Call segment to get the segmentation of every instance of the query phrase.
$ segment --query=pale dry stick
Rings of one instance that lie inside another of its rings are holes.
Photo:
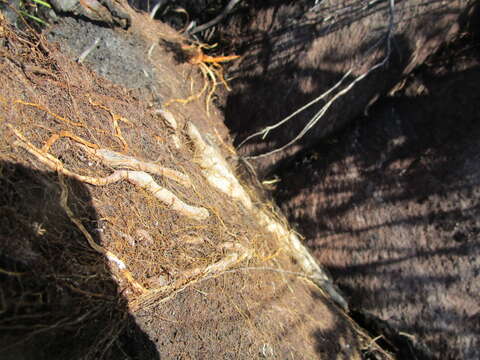
[[[156,14],[161,7],[166,4],[167,0],[159,0],[155,6],[152,9],[149,15],[150,19],[154,19]]]
[[[15,129],[9,123],[8,126],[20,140],[14,143],[23,148],[36,157],[40,161],[54,170],[59,171],[63,174],[82,182],[97,186],[105,186],[123,180],[125,180],[137,186],[146,190],[151,193],[160,201],[165,204],[168,208],[173,210],[184,216],[200,221],[205,220],[209,215],[209,211],[202,207],[196,207],[186,204],[170,191],[159,186],[150,175],[142,171],[117,170],[108,176],[104,177],[96,177],[80,175],[64,168],[60,161],[49,154],[44,153],[32,144]]]
[[[284,150],[303,138],[306,133],[317,124],[319,120],[323,117],[330,107],[341,97],[347,93],[357,84],[373,72],[382,67],[388,62],[391,54],[391,45],[395,24],[395,0],[389,0],[389,4],[390,20],[386,36],[387,50],[386,54],[382,60],[354,80],[346,87],[340,91],[327,102],[313,117],[296,137],[281,147],[265,153],[252,156],[246,156],[245,159],[253,159],[266,157]],[[269,131],[283,124],[294,116],[293,114],[286,118],[287,120],[284,119],[277,124],[266,128],[250,136],[239,145],[243,144],[248,140],[256,136],[261,135],[265,138]],[[314,100],[300,109],[294,112],[295,115],[304,110],[315,103],[316,99]],[[343,78],[333,87],[335,88],[343,82]],[[331,88],[326,92],[331,92]],[[323,93],[320,97],[325,97]]]
[[[149,60],[151,60],[151,56],[153,52],[153,51],[157,45],[157,43],[153,43],[150,47],[147,53],[147,56]]]
[[[192,186],[192,182],[188,176],[176,170],[161,166],[152,162],[145,161],[107,149],[92,149],[81,144],[78,144],[85,152],[99,159],[104,164],[116,168],[120,167],[140,171],[146,172],[168,178],[188,188]]]

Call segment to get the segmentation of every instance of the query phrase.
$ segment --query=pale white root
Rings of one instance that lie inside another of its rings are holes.
[[[211,185],[234,199],[241,202],[249,211],[252,207],[252,202],[248,194],[241,185],[224,158],[216,148],[206,143],[195,125],[190,122],[187,125],[187,133],[193,144],[195,149],[196,157],[195,161],[199,164],[202,169],[202,174]]]
[[[170,191],[159,186],[150,175],[144,172],[136,171],[119,170],[115,172],[111,176],[117,173],[121,173],[120,177],[150,192],[159,200],[165,204],[171,209],[182,215],[186,216],[199,221],[204,220],[209,217],[209,213],[207,209],[200,207],[196,207],[186,204]]]
[[[172,113],[170,111],[162,109],[157,109],[156,111],[155,109],[155,114],[160,115],[164,120],[165,125],[171,129],[175,131],[178,129],[178,125],[176,120]]]
[[[136,158],[129,156],[107,149],[92,149],[82,144],[78,144],[84,151],[97,158],[104,164],[116,168],[127,168],[147,172],[168,178],[177,182],[186,187],[191,187],[192,185],[190,178],[186,175],[178,171],[169,168],[163,167],[155,163],[146,161],[139,160]]]
[[[160,115],[164,122],[167,127],[174,132],[174,133],[169,136],[171,142],[177,150],[179,150],[183,147],[179,137],[178,138],[177,132],[179,127],[177,121],[171,112],[167,110],[163,109],[156,109],[154,114]]]
[[[62,177],[66,176],[91,185],[102,186],[125,180],[152,193],[155,197],[167,205],[173,210],[183,215],[199,220],[203,220],[210,215],[206,209],[191,206],[184,203],[169,191],[159,186],[150,175],[143,171],[121,170],[116,170],[108,176],[102,177],[85,176],[73,172],[65,168],[62,162],[50,154],[38,148],[30,142],[17,130],[9,124],[8,125],[17,138],[13,145],[23,148],[40,162],[58,173],[62,190],[61,199],[61,205],[68,215],[70,219],[84,235],[91,247],[96,251],[106,256],[109,261],[116,266],[134,289],[143,295],[140,299],[150,299],[156,294],[174,292],[181,288],[184,288],[208,276],[212,276],[224,272],[235,265],[252,257],[252,251],[237,243],[229,242],[221,246],[227,253],[222,259],[210,265],[185,271],[180,276],[173,284],[165,285],[165,281],[155,281],[156,288],[147,289],[143,285],[136,281],[124,262],[120,258],[110,251],[97,244],[81,222],[74,214],[68,205],[68,189]],[[93,150],[81,144],[82,149],[100,159],[102,163],[113,167],[126,166],[138,169],[144,169],[165,176],[165,168],[158,167],[157,164],[143,162],[128,156],[104,149]],[[136,234],[150,244],[154,241],[146,230],[138,230]],[[173,171],[174,177],[181,179],[178,172]],[[171,172],[168,177],[173,177]]]
[[[287,226],[278,221],[267,211],[254,207],[249,195],[242,186],[226,161],[217,148],[205,141],[196,127],[188,122],[187,133],[194,146],[196,154],[196,160],[200,165],[202,174],[211,185],[228,196],[243,204],[246,209],[250,210],[261,226],[274,235],[283,244],[291,250],[290,254],[296,261],[302,269],[306,277],[310,279],[328,294],[337,303],[345,309],[349,307],[332,283],[330,278],[316,261],[294,232],[290,231]],[[125,180],[152,193],[157,199],[179,214],[201,221],[209,217],[209,212],[204,208],[187,205],[172,193],[158,185],[146,171],[170,178],[180,183],[190,181],[185,175],[174,170],[161,167],[154,163],[149,163],[105,149],[93,150],[82,145],[82,149],[100,159],[102,163],[115,167],[129,167],[137,170],[116,170],[108,176],[104,177],[84,176],[65,169],[61,161],[33,145],[19,131],[8,125],[18,139],[14,144],[23,148],[33,155],[42,163],[63,175],[68,176],[83,182],[98,186],[102,186]],[[171,285],[147,290],[137,283],[126,269],[125,264],[116,256],[93,242],[81,225],[72,215],[71,218],[84,233],[92,247],[103,253],[122,270],[129,281],[138,290],[144,293],[148,298],[162,292],[178,289],[207,276],[218,274],[247,259],[251,258],[252,251],[237,243],[227,243],[223,245],[228,252],[227,256],[217,262],[206,267],[194,269],[185,272]]]
[[[82,182],[97,186],[105,186],[123,180],[125,180],[152,193],[155,197],[169,208],[183,215],[199,221],[204,220],[210,216],[208,210],[202,207],[196,207],[186,204],[170,191],[158,185],[150,175],[142,171],[118,170],[114,171],[111,175],[104,177],[94,177],[77,174],[65,168],[59,160],[37,148],[31,143],[21,134],[17,130],[10,126],[10,127],[18,139],[14,144],[23,148],[36,157],[38,160],[52,169]]]
[[[175,134],[172,134],[170,137],[171,141],[176,149],[179,150],[183,147],[179,137]]]
[[[218,274],[230,268],[236,264],[241,262],[251,257],[251,252],[243,246],[237,243],[224,243],[223,247],[230,250],[229,254],[217,262],[209,265],[206,267],[193,269],[182,273],[182,278],[193,278],[199,276],[205,276],[209,275]]]
[[[290,254],[302,269],[307,277],[331,296],[333,300],[343,308],[343,309],[348,310],[348,304],[338,290],[337,290],[330,277],[322,268],[308,250],[302,243],[297,234],[292,231],[289,231],[286,226],[272,218],[269,214],[261,210],[257,210],[256,215],[259,223],[272,233],[291,250]]]
[[[283,244],[291,250],[290,254],[304,271],[306,277],[310,279],[318,286],[331,296],[332,299],[344,309],[348,310],[348,304],[336,288],[328,274],[322,268],[294,232],[289,231],[287,227],[275,219],[265,211],[254,207],[248,194],[241,185],[228,164],[219,151],[204,140],[198,130],[192,123],[187,123],[187,132],[194,145],[198,162],[202,168],[202,173],[210,184],[227,195],[241,202],[247,209],[251,210],[253,214],[261,226],[265,227],[267,231],[275,235],[279,240]]]
[[[236,265],[251,258],[252,256],[252,251],[237,243],[228,242],[222,245],[229,252],[226,256],[220,260],[208,266],[189,270],[182,273],[179,278],[172,283],[168,285],[157,287],[144,294],[129,305],[133,312],[139,308],[145,309],[154,304],[158,303],[159,295],[161,299],[160,302],[165,302],[171,299],[174,295],[192,285],[199,282],[227,272]],[[163,295],[168,294],[167,297]]]

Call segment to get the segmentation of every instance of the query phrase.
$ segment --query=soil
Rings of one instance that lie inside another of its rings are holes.
[[[391,359],[351,318],[335,305],[311,281],[298,276],[299,267],[276,239],[256,222],[243,207],[210,186],[202,176],[189,140],[184,131],[187,120],[195,122],[209,142],[230,158],[236,157],[218,109],[212,107],[207,114],[205,96],[183,101],[202,89],[203,80],[197,66],[178,62],[164,42],[181,44],[184,40],[168,26],[148,20],[147,15],[128,10],[133,22],[129,30],[102,28],[83,19],[67,18],[46,32],[47,38],[39,37],[28,29],[17,31],[0,18],[0,77],[3,85],[0,91],[0,236],[3,245],[0,250],[0,355],[6,359],[200,359],[204,358]],[[63,169],[86,176],[105,177],[114,169],[88,157],[79,143],[91,148],[105,148],[140,159],[157,163],[188,175],[194,184],[194,188],[187,188],[165,177],[154,176],[154,180],[189,204],[207,208],[213,215],[201,222],[181,216],[169,207],[161,204],[148,192],[125,181],[103,186],[87,184],[82,177],[61,175]],[[236,264],[228,270],[202,277],[187,276],[224,258],[231,243],[248,247],[254,255],[244,264]],[[82,65],[74,61],[98,36],[102,39]],[[168,109],[178,122],[176,131],[158,112],[158,108]],[[274,212],[274,206],[266,202],[262,204],[254,186],[246,184],[253,199],[267,210]],[[100,253],[88,240],[89,235],[105,251]]]
[[[327,266],[358,312],[354,317],[375,334],[383,335],[391,333],[390,342],[401,349],[400,358],[435,359],[479,359],[480,308],[478,300],[480,273],[479,251],[480,211],[478,204],[480,190],[479,145],[480,61],[479,42],[474,32],[467,30],[462,38],[444,47],[386,97],[379,99],[370,110],[368,116],[359,118],[345,130],[326,139],[312,150],[302,154],[276,174],[281,180],[275,193],[278,202],[289,218],[306,237],[309,245],[321,262]]]

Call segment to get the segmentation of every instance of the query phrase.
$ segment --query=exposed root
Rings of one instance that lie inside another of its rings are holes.
[[[77,127],[85,127],[85,125],[81,123],[74,122],[70,120],[52,112],[44,106],[43,106],[39,104],[28,102],[26,102],[22,100],[17,100],[13,102],[15,103],[13,104],[20,104],[26,106],[33,107],[43,111],[50,115],[54,118],[69,125]]]
[[[58,173],[62,191],[61,196],[61,205],[70,219],[84,235],[89,245],[96,251],[100,253],[117,266],[123,276],[137,293],[145,294],[148,298],[157,297],[160,293],[163,297],[179,289],[183,288],[207,276],[218,274],[251,257],[252,252],[239,244],[229,243],[224,244],[223,247],[228,250],[228,254],[220,260],[205,267],[197,268],[182,273],[176,281],[170,285],[154,289],[147,289],[137,281],[134,278],[123,261],[110,251],[97,244],[80,220],[76,217],[68,205],[68,190],[63,177],[68,176],[79,181],[99,186],[107,185],[122,180],[126,180],[150,192],[157,198],[179,213],[201,221],[210,215],[206,209],[192,207],[182,202],[172,193],[156,184],[150,175],[142,171],[117,170],[107,177],[96,177],[79,175],[65,168],[61,162],[53,156],[37,148],[30,142],[14,127],[9,124],[8,125],[17,138],[14,144],[24,149],[34,156],[42,163]],[[136,159],[103,149],[92,150],[81,143],[80,147],[89,153],[99,157],[103,163],[115,166],[123,166],[127,164],[137,167],[149,167]],[[152,170],[159,172],[152,164]],[[205,149],[211,148],[204,144]],[[71,137],[76,141],[76,137]],[[165,173],[164,168],[161,173]]]
[[[119,125],[119,121],[122,121],[128,124],[131,124],[128,120],[123,117],[119,115],[114,113],[112,110],[105,106],[99,103],[97,103],[89,99],[90,104],[94,106],[96,106],[106,111],[111,115],[113,124],[114,132],[115,137],[117,137],[121,143],[123,147],[123,152],[127,152],[129,148],[127,143],[123,137],[121,129]]]
[[[99,147],[98,145],[91,143],[79,137],[68,131],[61,131],[57,134],[55,134],[50,137],[47,141],[42,148],[42,151],[46,153],[50,150],[51,146],[58,140],[63,137],[67,137],[77,142],[82,144],[87,147],[95,149],[98,149]]]
[[[165,124],[171,129],[175,131],[178,129],[178,125],[176,120],[172,113],[170,111],[162,109],[157,109],[156,111],[155,109],[155,114],[157,114],[161,116],[164,120]]]
[[[281,243],[291,250],[291,255],[302,268],[308,278],[313,281],[330,295],[332,299],[344,308],[348,309],[347,303],[340,294],[331,281],[329,277],[311,255],[294,232],[289,231],[286,226],[276,220],[264,210],[254,208],[248,194],[240,184],[227,163],[218,150],[204,140],[198,130],[192,123],[187,123],[187,132],[194,145],[196,153],[196,160],[200,165],[202,174],[210,184],[225,194],[242,203],[246,209],[251,210],[261,226],[265,227],[267,231],[275,235]],[[16,143],[33,155],[44,164],[62,174],[96,186],[103,186],[123,180],[126,180],[135,185],[148,191],[171,209],[185,216],[201,221],[210,215],[207,209],[188,205],[183,202],[171,192],[159,186],[150,175],[142,171],[117,170],[107,177],[95,177],[80,175],[64,168],[62,163],[51,155],[37,148],[9,124],[10,128],[19,139]],[[103,149],[93,150],[81,144],[84,150],[96,156],[109,165],[127,166],[129,164],[135,167],[158,171],[153,164],[143,163],[136,159]],[[111,258],[114,263],[116,258]]]
[[[226,243],[222,247],[237,251],[232,251],[222,259],[212,264],[205,267],[193,269],[182,273],[179,279],[172,284],[154,289],[140,297],[131,303],[131,310],[135,311],[140,308],[144,309],[160,302],[164,302],[169,300],[175,295],[189,287],[201,281],[207,280],[214,276],[219,275],[229,270],[236,265],[251,258],[252,254],[250,250],[237,243]]]
[[[174,103],[180,103],[184,105],[189,103],[200,98],[207,90],[209,86],[206,75],[202,72],[204,76],[204,84],[202,88],[198,93],[190,95],[190,96],[184,99],[177,98],[171,99],[162,105],[165,107],[167,107]]]
[[[10,271],[0,268],[0,274],[10,276],[22,276],[26,273]]]
[[[128,282],[137,292],[144,293],[147,291],[142,285],[135,280],[123,261],[119,259],[116,255],[96,243],[90,234],[79,219],[75,217],[72,211],[68,205],[68,190],[66,185],[64,181],[62,173],[59,170],[59,182],[62,189],[61,195],[60,204],[64,210],[67,214],[69,218],[77,227],[82,233],[85,237],[90,246],[96,251],[108,258],[111,262],[115,263],[122,274],[127,280]]]
[[[200,63],[209,64],[213,64],[218,65],[224,62],[229,62],[240,58],[240,55],[218,56],[210,56],[203,53],[202,49],[207,48],[212,48],[216,46],[211,46],[207,47],[206,45],[199,44],[201,45],[183,46],[182,49],[185,50],[194,50],[194,55],[190,57],[189,62],[192,64],[202,64]]]
[[[191,45],[183,45],[178,47],[175,51],[182,54],[182,58],[185,58],[191,65],[198,65],[202,73],[204,80],[204,86],[200,92],[185,99],[173,99],[168,101],[164,106],[169,106],[172,102],[177,102],[185,104],[193,100],[200,98],[207,89],[209,89],[205,100],[207,113],[209,114],[210,105],[217,86],[219,83],[223,84],[228,91],[231,90],[226,81],[223,74],[223,68],[220,63],[236,60],[241,57],[237,55],[221,56],[211,56],[204,54],[203,49],[210,49],[216,47],[216,45],[211,46],[204,44],[195,43]]]
[[[206,103],[206,109],[208,115],[209,113],[209,108],[211,101],[213,95],[214,95],[217,85],[217,83],[215,75],[210,67],[203,63],[200,63],[199,65],[202,72],[207,79],[210,78],[211,83],[211,87],[209,92],[208,93],[205,101]]]
[[[152,162],[144,161],[106,149],[91,149],[83,145],[79,145],[83,150],[99,159],[103,164],[117,168],[118,167],[147,172],[168,178],[186,187],[191,187],[192,185],[190,178],[186,175],[176,170],[164,167]]]
[[[192,141],[195,149],[196,157],[195,161],[201,166],[203,175],[210,184],[225,194],[239,201],[248,209],[252,209],[252,203],[248,194],[240,184],[237,178],[233,173],[228,164],[218,150],[212,146],[207,144],[196,127],[196,126],[191,123],[187,123],[187,134]]]
[[[133,184],[150,192],[160,201],[165,204],[169,208],[177,212],[182,215],[201,221],[205,219],[209,216],[209,212],[204,208],[191,206],[186,204],[170,191],[159,186],[150,175],[142,171],[117,170],[107,177],[96,177],[80,175],[64,168],[63,164],[57,159],[51,155],[37,148],[32,144],[17,130],[8,124],[9,127],[19,139],[16,144],[34,155],[38,160],[52,169],[82,182],[97,186],[105,186],[122,180],[126,180]]]
[[[318,286],[331,296],[331,298],[345,310],[348,310],[348,304],[339,291],[333,283],[330,277],[322,268],[308,250],[302,243],[297,234],[287,229],[287,227],[274,219],[266,212],[262,210],[257,210],[256,215],[258,220],[261,225],[265,226],[268,231],[276,235],[277,238],[291,250],[290,253],[300,266],[305,273],[305,276],[314,282]]]
[[[189,32],[191,35],[204,31],[209,28],[217,24],[223,20],[233,9],[241,0],[230,0],[229,2],[222,12],[213,19],[204,24],[195,27]]]
[[[251,257],[251,252],[241,245],[237,243],[226,243],[222,246],[227,249],[234,249],[238,251],[232,252],[225,257],[219,261],[208,266],[204,268],[197,268],[183,273],[181,277],[189,278],[193,278],[199,276],[208,276],[206,275],[216,274],[231,268],[234,264],[239,263],[246,259]]]
[[[392,46],[395,28],[395,0],[389,0],[389,23],[385,39],[375,45],[376,46],[385,40],[386,46],[386,53],[382,60],[364,72],[335,94],[322,106],[308,122],[306,126],[291,140],[286,144],[265,153],[244,157],[248,159],[252,159],[266,157],[282,151],[289,147],[300,140],[322,119],[333,104],[352,90],[355,86],[366,78],[375,71],[385,66],[389,61],[392,51]],[[239,147],[253,138],[261,135],[264,140],[270,131],[279,127],[287,122],[305,110],[322,100],[328,95],[336,90],[347,78],[351,74],[352,70],[351,68],[335,85],[319,96],[277,123],[267,127],[249,136],[240,143]]]
[[[294,232],[289,231],[287,227],[276,220],[268,213],[264,210],[253,207],[252,202],[248,194],[240,184],[228,164],[218,150],[211,145],[207,144],[200,134],[197,128],[190,122],[187,126],[187,131],[188,135],[192,141],[196,152],[196,160],[202,168],[202,174],[211,185],[234,199],[240,201],[249,211],[250,209],[260,225],[266,228],[267,231],[275,235],[282,244],[287,248],[291,250],[289,253],[297,262],[305,273],[305,277],[309,278],[318,286],[331,296],[334,301],[347,311],[348,304],[333,283],[329,276],[316,261]]]

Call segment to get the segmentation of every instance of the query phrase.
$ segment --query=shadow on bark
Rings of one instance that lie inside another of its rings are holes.
[[[475,294],[479,291],[480,264],[479,221],[480,169],[478,162],[480,127],[478,121],[480,70],[478,65],[465,70],[443,74],[424,72],[424,77],[418,74],[400,95],[383,100],[373,107],[370,116],[358,119],[346,129],[327,139],[313,149],[300,154],[279,175],[282,180],[276,193],[277,200],[309,241],[310,247],[330,270],[340,286],[349,296],[353,306],[372,313],[398,330],[415,336],[419,343],[426,343],[437,357],[442,354],[449,359],[474,359],[478,357],[479,310]]]
[[[354,70],[353,75],[345,80],[346,85],[386,57],[387,49],[386,35],[390,20],[388,1],[374,2],[367,6],[364,1],[355,1],[343,6],[322,2],[316,6],[306,1],[294,5],[273,1],[250,3],[225,26],[224,41],[232,43],[232,50],[243,56],[242,61],[230,69],[234,91],[228,96],[225,108],[225,122],[236,137],[237,144],[253,133],[278,122],[330,88],[344,76],[350,68]],[[387,64],[374,72],[358,84],[330,108],[322,119],[297,143],[280,154],[258,160],[262,175],[279,167],[278,162],[299,151],[314,145],[323,137],[341,128],[364,112],[366,107],[379,96],[384,95],[454,33],[453,24],[464,21],[459,13],[466,12],[467,4],[455,5],[435,0],[419,4],[415,1],[400,1],[395,3],[394,30],[390,43],[391,51]],[[276,130],[271,131],[265,139],[258,137],[250,141],[241,149],[244,154],[255,155],[280,147],[294,138],[327,100],[320,102]]]

